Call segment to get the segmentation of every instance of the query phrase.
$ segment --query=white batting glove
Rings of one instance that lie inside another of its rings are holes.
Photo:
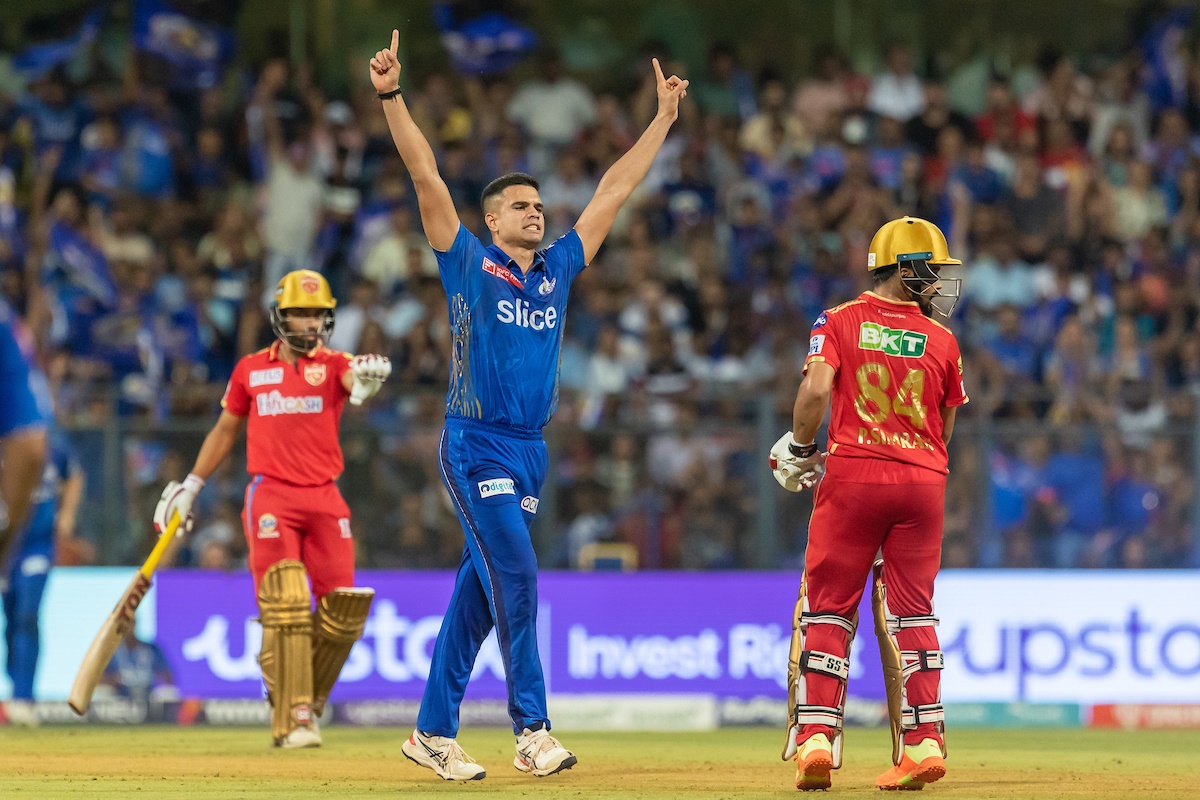
[[[792,453],[791,445],[799,445],[794,439],[792,432],[788,432],[777,441],[770,451],[769,463],[775,478],[782,487],[794,493],[813,486],[824,472],[827,454],[817,450],[810,457],[802,458]]]
[[[197,495],[204,485],[204,480],[194,474],[189,474],[182,483],[175,481],[169,482],[163,491],[155,510],[153,519],[156,530],[160,534],[166,530],[174,512],[178,512],[181,522],[177,530],[177,535],[181,536],[185,533],[190,533],[193,523],[192,506]]]
[[[361,405],[363,401],[375,395],[392,371],[390,360],[384,356],[370,354],[355,356],[351,363],[351,369],[353,380],[350,403],[356,406]]]

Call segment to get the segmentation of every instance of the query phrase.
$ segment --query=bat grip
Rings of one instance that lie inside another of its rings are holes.
[[[178,511],[174,511],[167,527],[160,535],[153,549],[140,569],[141,574],[147,579],[151,578],[168,546],[174,537],[181,522]]]

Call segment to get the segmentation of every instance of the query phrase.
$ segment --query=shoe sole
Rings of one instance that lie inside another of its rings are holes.
[[[801,791],[825,790],[831,787],[830,773],[833,768],[833,762],[831,757],[824,755],[813,755],[798,770],[796,788]]]
[[[402,754],[409,760],[423,768],[430,769],[440,778],[447,781],[472,781],[483,780],[486,776],[486,772],[482,772],[474,776],[467,778],[455,778],[446,776],[435,767],[433,765],[424,763],[411,755],[402,747]]]
[[[534,770],[518,757],[514,759],[514,766],[518,771],[538,777],[547,777],[569,769],[578,764],[577,757],[571,755],[553,770],[541,772]]]
[[[879,790],[890,791],[920,791],[926,784],[935,782],[945,776],[947,772],[943,758],[934,756],[924,760],[914,769],[893,783],[885,785],[878,785]]]

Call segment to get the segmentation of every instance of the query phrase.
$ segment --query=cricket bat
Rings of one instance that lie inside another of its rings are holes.
[[[77,673],[68,698],[68,704],[75,713],[81,716],[87,712],[97,685],[120,642],[134,623],[136,611],[151,585],[153,574],[167,547],[175,536],[181,520],[176,511],[170,519],[167,529],[161,533],[152,551],[104,622],[87,651]]]

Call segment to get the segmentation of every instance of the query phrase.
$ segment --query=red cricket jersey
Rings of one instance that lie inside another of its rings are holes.
[[[222,407],[232,414],[249,418],[247,425],[247,471],[254,475],[263,475],[301,486],[323,485],[337,478],[343,470],[343,459],[338,437],[341,412],[349,395],[341,379],[350,366],[351,355],[320,346],[309,356],[301,356],[293,366],[278,357],[279,341],[269,348],[244,357],[236,365],[222,400]]]
[[[862,479],[882,483],[902,482],[921,475],[911,467],[948,474],[948,457],[942,434],[941,408],[962,405],[968,401],[962,374],[962,360],[957,342],[951,330],[924,315],[916,302],[893,301],[867,291],[855,299],[822,313],[813,326],[805,369],[816,360],[825,362],[835,369],[829,439],[830,456],[891,461],[904,466],[900,471],[863,463]]]

